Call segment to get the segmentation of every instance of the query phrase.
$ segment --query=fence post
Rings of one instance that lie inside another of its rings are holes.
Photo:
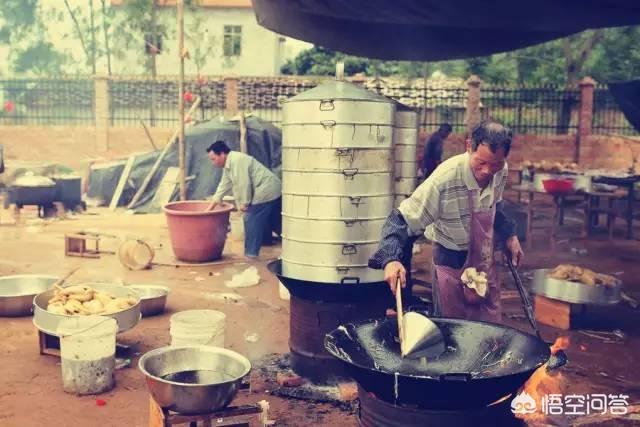
[[[225,91],[225,117],[229,118],[237,114],[239,110],[238,90],[239,82],[237,77],[224,77]]]
[[[468,89],[465,117],[466,132],[469,136],[473,128],[476,125],[481,122],[480,99],[480,89],[482,81],[477,75],[471,75],[466,82]]]
[[[94,104],[96,148],[98,152],[106,152],[109,148],[109,139],[108,135],[109,131],[110,108],[109,91],[109,78],[105,75],[94,75],[94,86],[95,106]]]
[[[576,140],[575,152],[574,156],[577,163],[580,158],[581,145],[592,132],[592,125],[594,109],[594,89],[597,82],[590,77],[584,77],[579,84],[580,92],[580,104],[578,122],[578,134]]]

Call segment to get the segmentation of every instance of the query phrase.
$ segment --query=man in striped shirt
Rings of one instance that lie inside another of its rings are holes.
[[[499,322],[501,318],[500,307],[500,288],[495,271],[493,256],[495,240],[494,235],[504,243],[506,252],[516,266],[522,259],[522,250],[515,232],[515,225],[504,216],[500,204],[507,179],[507,170],[506,158],[510,151],[512,136],[511,131],[496,121],[486,121],[477,125],[467,143],[467,152],[453,157],[438,166],[432,175],[416,189],[414,193],[390,214],[385,224],[379,249],[368,262],[371,268],[384,269],[385,279],[395,294],[397,280],[405,288],[410,270],[411,248],[414,240],[424,233],[432,240],[436,282],[433,286],[435,311],[441,316]],[[489,280],[486,294],[482,296],[461,282],[462,271],[470,267],[486,273]]]

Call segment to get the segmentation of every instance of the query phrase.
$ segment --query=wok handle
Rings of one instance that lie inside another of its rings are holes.
[[[439,376],[440,381],[455,382],[467,382],[471,381],[472,377],[470,373],[446,373]]]

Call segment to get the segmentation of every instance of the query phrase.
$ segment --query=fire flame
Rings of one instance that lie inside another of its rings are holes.
[[[547,363],[536,370],[525,384],[522,391],[532,397],[536,403],[538,409],[535,413],[531,414],[518,415],[518,417],[526,420],[532,422],[544,420],[545,416],[541,410],[542,397],[551,394],[564,394],[566,383],[563,374],[559,370],[551,371],[547,370]],[[558,337],[550,348],[551,354],[556,354],[561,350],[565,350],[569,348],[570,342],[569,337]]]

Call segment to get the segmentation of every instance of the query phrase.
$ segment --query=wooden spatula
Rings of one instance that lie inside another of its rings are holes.
[[[403,358],[405,355],[404,335],[403,314],[403,309],[401,291],[401,286],[400,275],[398,275],[396,281],[396,307],[398,326],[398,333],[400,345],[401,355]]]

